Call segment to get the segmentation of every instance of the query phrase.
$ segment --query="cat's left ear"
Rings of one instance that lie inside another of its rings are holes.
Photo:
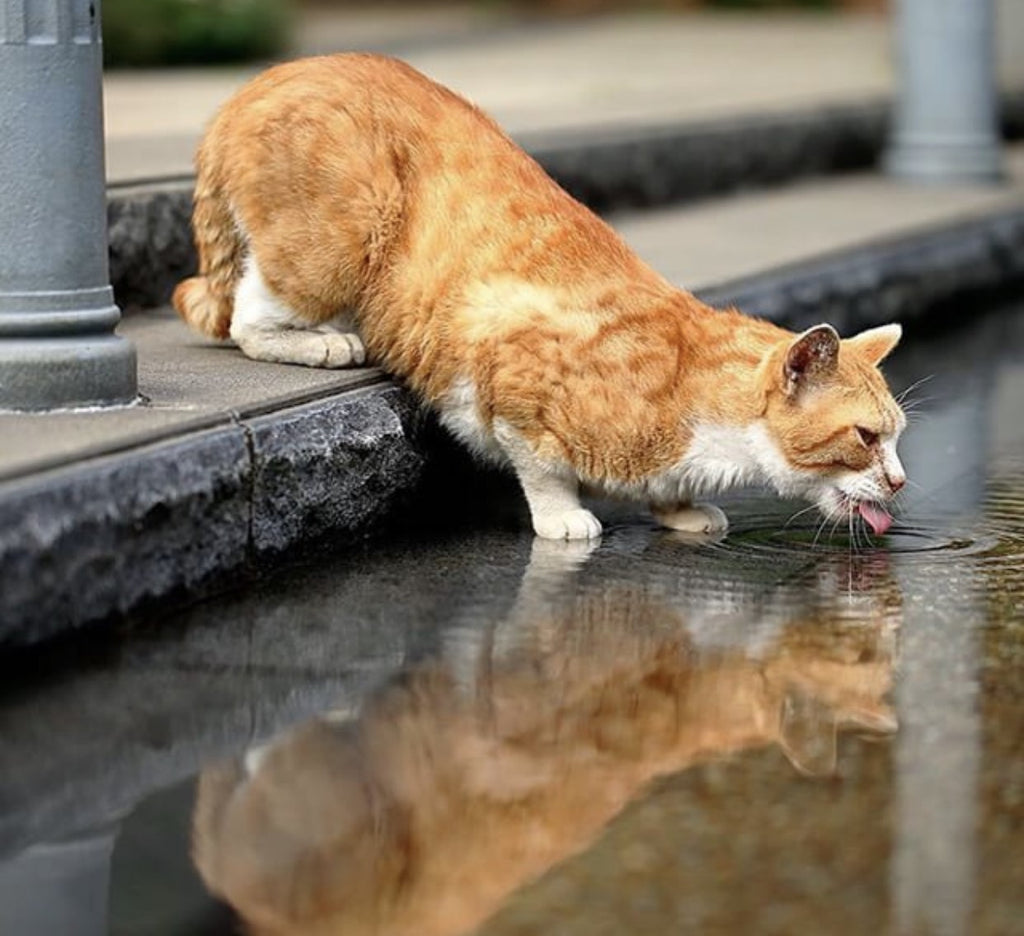
[[[785,390],[787,396],[793,396],[799,389],[833,373],[837,367],[840,342],[838,334],[833,327],[827,324],[821,324],[808,329],[793,340],[787,349],[784,366]]]
[[[900,324],[895,323],[866,330],[855,336],[845,341],[847,347],[864,357],[870,364],[877,366],[889,355],[899,342],[902,334],[902,328]]]

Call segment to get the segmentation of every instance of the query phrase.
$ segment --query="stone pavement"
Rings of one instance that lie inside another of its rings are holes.
[[[499,5],[449,4],[435,7],[326,10],[305,15],[299,24],[296,54],[349,50],[378,51],[396,55],[482,105],[515,136],[600,126],[672,124],[760,113],[799,110],[888,96],[894,83],[889,22],[880,16],[783,13],[765,16],[661,13],[653,12],[558,20],[521,19]],[[105,77],[108,178],[120,182],[188,173],[200,130],[218,105],[258,69],[243,67],[157,72],[114,72]],[[1015,25],[1024,36],[1024,9],[1009,0],[999,5],[1002,16],[1000,68],[1003,87],[1024,86],[1024,39],[1012,40]]]

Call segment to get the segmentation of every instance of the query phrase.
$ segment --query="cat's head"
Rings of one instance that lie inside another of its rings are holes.
[[[858,513],[876,533],[883,533],[892,521],[886,506],[906,482],[906,474],[895,449],[906,422],[905,415],[889,389],[878,367],[901,339],[901,327],[895,324],[871,329],[843,341],[832,327],[823,323],[781,343],[765,360],[765,425],[777,451],[776,464],[768,466],[770,476],[782,493],[799,495],[813,500],[827,517],[844,522]]]

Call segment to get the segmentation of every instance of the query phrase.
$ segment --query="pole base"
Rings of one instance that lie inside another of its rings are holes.
[[[965,143],[929,141],[897,140],[886,153],[884,165],[887,173],[894,177],[911,181],[952,184],[996,184],[1006,179],[1001,149],[996,141],[972,142]]]
[[[24,338],[0,338],[0,409],[34,411],[59,408],[75,408],[131,404],[137,398],[137,368],[135,348],[129,341],[111,334],[99,333],[64,337]]]

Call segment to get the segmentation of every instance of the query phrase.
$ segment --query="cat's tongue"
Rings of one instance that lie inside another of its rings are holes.
[[[892,523],[892,517],[885,509],[877,505],[866,502],[862,502],[857,505],[857,509],[860,515],[871,528],[874,534],[879,536],[884,534],[890,527]]]

